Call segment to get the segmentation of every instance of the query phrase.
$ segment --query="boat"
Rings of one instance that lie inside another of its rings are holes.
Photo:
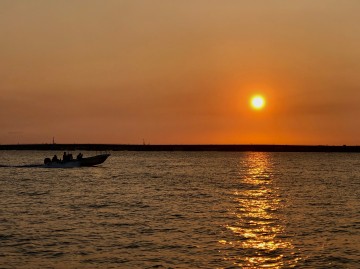
[[[99,155],[92,156],[90,157],[73,159],[64,161],[53,161],[52,162],[50,158],[45,158],[44,163],[44,167],[53,168],[62,168],[83,167],[88,167],[95,166],[101,164],[106,161],[106,159],[111,155],[109,154],[101,154]]]

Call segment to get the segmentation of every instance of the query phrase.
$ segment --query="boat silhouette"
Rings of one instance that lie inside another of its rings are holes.
[[[109,154],[101,154],[99,155],[92,156],[90,157],[73,159],[69,160],[62,161],[58,160],[59,161],[53,161],[52,162],[50,158],[45,158],[44,163],[44,167],[55,168],[61,168],[82,167],[88,167],[95,166],[101,164],[106,161],[106,159],[111,155]]]

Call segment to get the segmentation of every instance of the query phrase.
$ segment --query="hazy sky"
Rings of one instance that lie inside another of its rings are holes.
[[[0,144],[17,143],[50,143],[54,136],[57,143],[130,143],[171,144],[337,144],[360,145],[360,0],[222,0],[122,0],[61,0],[0,0]],[[253,111],[249,105],[250,96],[257,93],[264,94],[268,105],[261,111]]]

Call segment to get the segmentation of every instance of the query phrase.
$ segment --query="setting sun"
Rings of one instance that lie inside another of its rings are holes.
[[[251,98],[251,105],[253,109],[260,110],[260,109],[264,108],[265,104],[265,98],[260,95],[256,95]]]

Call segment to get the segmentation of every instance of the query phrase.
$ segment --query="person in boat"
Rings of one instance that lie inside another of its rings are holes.
[[[83,154],[81,153],[80,152],[77,156],[77,160],[81,160],[83,158]]]
[[[63,162],[65,162],[69,161],[69,156],[65,151],[63,154]]]
[[[58,155],[54,155],[52,159],[52,162],[59,162],[59,160],[57,156]]]

